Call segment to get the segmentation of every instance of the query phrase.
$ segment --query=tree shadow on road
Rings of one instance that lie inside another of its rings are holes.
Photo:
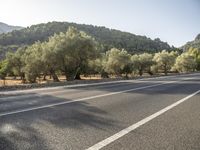
[[[76,136],[79,132],[85,134],[89,134],[96,130],[100,132],[107,132],[111,128],[118,126],[116,121],[111,118],[107,112],[89,104],[90,103],[84,102],[77,102],[75,103],[70,103],[66,105],[58,106],[32,111],[21,113],[0,117],[0,149],[7,150],[21,150],[28,149],[35,150],[35,149],[39,150],[52,149],[56,149],[51,144],[56,142],[50,138],[59,139],[59,136],[64,136],[66,137],[65,141],[69,140],[69,146],[73,141],[70,134],[71,129]],[[59,101],[68,101],[71,99],[66,99],[50,96],[46,96],[47,98],[52,99],[56,99]],[[87,140],[86,138],[82,140]],[[61,139],[58,143],[62,141]]]
[[[172,79],[172,83],[166,83],[171,81],[163,82],[163,80],[156,80],[156,82],[149,80],[144,81],[135,83],[130,81],[120,83],[116,83],[111,85],[97,86],[82,87],[78,87],[64,88],[65,89],[72,89],[83,92],[88,91],[100,91],[111,92],[115,92],[133,89],[142,87],[155,85],[165,83],[162,85],[160,85],[152,87],[141,89],[136,90],[124,93],[138,93],[150,95],[155,94],[191,94],[191,93],[193,90],[193,88],[199,89],[200,85],[200,79],[192,79],[192,80],[176,82],[174,82],[174,84]],[[166,91],[166,87],[168,87],[168,88]]]
[[[5,116],[0,117],[0,149],[6,150],[41,149],[47,149],[51,150],[56,148],[52,144],[57,145],[55,144],[61,145],[66,141],[68,147],[64,149],[69,149],[73,142],[77,142],[76,135],[82,135],[83,137],[92,136],[95,130],[95,134],[108,132],[114,128],[121,128],[120,125],[121,123],[113,119],[111,115],[106,111],[96,105],[95,106],[88,102],[84,101],[78,101],[74,103],[68,103],[67,105],[63,105],[45,108],[32,111]],[[191,80],[193,81],[182,82],[175,84],[168,84],[163,86],[159,86],[152,88],[148,88],[141,90],[131,91],[125,93],[131,94],[154,95],[158,94],[163,95],[190,94],[194,92],[194,89],[199,89],[199,80]],[[72,88],[67,88],[75,90],[74,92],[77,92],[81,90],[81,92],[90,91],[99,91],[114,92],[122,90],[127,90],[131,88],[137,88],[141,86],[148,86],[149,83],[144,84],[127,82],[129,83],[118,84],[105,86],[99,86]],[[37,93],[33,93],[41,99],[38,104],[32,104],[27,107],[46,105],[47,102],[49,102],[48,104],[59,102],[71,101],[73,99],[66,98],[62,98],[51,95],[41,95]],[[19,109],[23,109],[19,104],[28,101],[28,98],[17,102],[15,108]],[[134,104],[143,105],[140,100],[140,96],[136,99],[130,99],[136,101],[138,102]],[[9,101],[9,104],[15,104],[14,101]],[[12,111],[10,107],[7,111]],[[80,139],[85,141],[88,139]],[[17,108],[17,103],[20,106]],[[2,104],[6,103],[5,100]],[[160,101],[160,98],[156,99]],[[153,99],[152,102],[156,102]],[[55,140],[60,139],[57,141]]]

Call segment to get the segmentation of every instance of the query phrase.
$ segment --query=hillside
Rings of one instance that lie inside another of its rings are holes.
[[[185,51],[189,49],[191,47],[196,48],[200,48],[200,34],[198,34],[194,40],[186,43],[183,47],[182,45],[182,49]]]
[[[9,33],[0,35],[0,46],[5,46],[9,47],[12,45],[28,45],[32,44],[36,41],[43,41],[47,40],[49,36],[51,36],[55,33],[63,32],[67,31],[67,30],[69,26],[73,26],[80,30],[84,31],[88,34],[92,36],[100,43],[104,45],[104,51],[109,49],[113,47],[120,48],[124,48],[131,53],[153,52],[158,51],[165,49],[167,49],[168,50],[172,48],[166,43],[157,38],[157,39],[153,40],[144,36],[135,35],[130,33],[119,31],[120,30],[109,29],[105,27],[101,27],[90,25],[72,23],[64,22],[50,22],[46,24],[40,24],[36,25],[16,31],[13,31]]]
[[[22,27],[16,26],[7,25],[7,24],[0,22],[0,34],[5,33],[12,32],[14,30],[18,30],[22,29]]]

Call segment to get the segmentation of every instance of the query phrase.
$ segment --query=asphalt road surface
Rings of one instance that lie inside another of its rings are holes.
[[[3,92],[4,96],[0,98],[0,150],[85,150],[83,149],[94,150],[100,149],[109,150],[200,150],[200,73],[186,75],[146,79],[140,80],[132,80],[99,84],[84,85],[78,86],[49,88],[11,92]]]

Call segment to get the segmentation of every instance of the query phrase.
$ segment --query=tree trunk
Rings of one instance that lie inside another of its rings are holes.
[[[43,79],[45,82],[46,80],[46,76],[48,75],[44,74]]]
[[[66,72],[65,71],[65,76],[67,81],[73,81],[74,80],[76,75],[74,73]]]
[[[25,73],[21,73],[21,77],[20,77],[22,81],[23,85],[25,82]]]
[[[164,72],[166,76],[167,74],[167,65],[165,63],[164,68]]]
[[[80,67],[77,67],[71,70],[67,70],[69,69],[65,68],[65,72],[66,80],[68,81],[72,81],[76,79],[77,76],[77,79],[80,78],[79,81],[81,79],[80,76]]]
[[[54,73],[53,72],[52,77],[54,82],[60,82],[60,80],[59,80],[57,75]]]
[[[78,72],[75,77],[76,80],[81,80],[80,73],[81,72]]]
[[[73,81],[74,80],[76,75],[75,76],[75,72],[74,74],[73,71],[70,72],[66,70],[65,73],[66,81]]]
[[[56,74],[54,70],[50,70],[50,72],[54,82],[60,82],[60,80],[59,80],[57,75]]]
[[[142,76],[143,74],[143,70],[141,68],[139,71],[139,75]]]
[[[25,74],[24,73],[20,73],[20,77],[22,81],[25,77]]]
[[[109,78],[109,76],[107,72],[103,71],[101,73],[101,77],[104,78]]]
[[[125,73],[125,79],[129,79],[128,74],[129,73]]]

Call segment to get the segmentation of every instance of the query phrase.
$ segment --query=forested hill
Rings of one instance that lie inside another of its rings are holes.
[[[49,22],[51,23],[34,25],[30,27],[22,29],[22,30],[15,31],[5,34],[1,34],[0,37],[0,47],[10,47],[13,45],[28,45],[32,44],[37,41],[43,41],[47,40],[49,36],[51,36],[55,33],[63,32],[67,31],[67,30],[69,26],[73,26],[77,28],[79,30],[81,30],[92,36],[100,43],[104,45],[104,50],[107,50],[113,47],[126,49],[128,52],[132,53],[153,52],[160,51],[164,49],[168,50],[172,48],[165,42],[160,41],[162,40],[158,39],[153,40],[144,36],[140,36],[125,32],[122,32],[118,30],[109,29],[104,27],[100,27],[91,25],[79,24],[64,22]]]
[[[200,50],[200,34],[198,34],[194,40],[185,44],[182,48],[185,52],[186,51],[191,47],[195,48],[199,48]]]
[[[14,30],[18,30],[22,29],[22,27],[16,26],[7,25],[7,24],[0,22],[0,34],[10,32]]]

